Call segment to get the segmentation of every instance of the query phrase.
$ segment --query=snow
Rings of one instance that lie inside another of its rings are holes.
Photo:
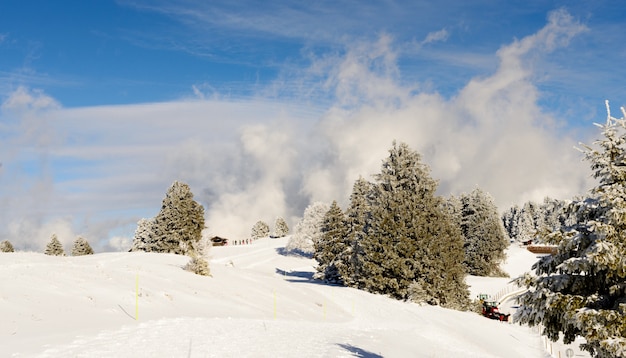
[[[106,253],[76,257],[57,257],[23,252],[0,254],[0,275],[3,279],[0,288],[0,355],[18,357],[379,357],[549,357],[545,343],[539,335],[528,328],[487,319],[477,314],[403,302],[345,287],[325,285],[311,279],[315,269],[315,260],[280,254],[289,237],[277,239],[262,238],[251,245],[212,247],[210,264],[212,277],[199,276],[182,270],[189,258],[179,255],[139,253]],[[523,249],[511,247],[505,269],[513,277],[529,268],[537,258]],[[495,294],[507,286],[509,279],[468,277],[472,292]]]

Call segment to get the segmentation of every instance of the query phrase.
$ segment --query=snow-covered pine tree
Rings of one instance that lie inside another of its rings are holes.
[[[500,264],[506,256],[504,251],[508,246],[508,238],[492,197],[477,187],[469,194],[461,194],[461,230],[464,241],[465,257],[464,264],[469,274],[479,276],[503,276],[507,275],[500,269]]]
[[[329,210],[324,217],[322,228],[322,234],[319,240],[315,242],[314,247],[315,251],[313,256],[318,263],[317,272],[314,277],[331,283],[344,283],[339,270],[346,272],[344,268],[349,263],[350,255],[347,251],[350,246],[346,228],[346,219],[344,214],[336,201],[333,201]]]
[[[409,298],[409,288],[418,285],[427,293],[426,303],[458,308],[464,307],[467,303],[469,294],[467,286],[464,282],[465,272],[462,264],[464,255],[462,238],[459,229],[453,223],[440,197],[436,196],[437,182],[430,177],[428,165],[421,163],[421,156],[403,143],[398,145],[394,142],[388,158],[383,162],[381,173],[376,176],[376,190],[375,201],[372,207],[371,226],[361,241],[358,263],[360,273],[358,285],[371,292],[386,294],[399,299]]]
[[[285,251],[292,254],[297,254],[307,256],[312,255],[314,251],[314,242],[318,240],[321,235],[321,229],[323,222],[324,215],[330,208],[328,204],[323,202],[314,202],[307,207],[303,213],[303,217],[296,225],[294,233],[286,244]]]
[[[57,256],[65,256],[65,253],[62,245],[55,234],[54,233],[51,237],[50,241],[48,243],[44,252],[46,255]]]
[[[461,201],[461,198],[453,195],[450,195],[444,203],[444,206],[450,215],[452,220],[456,226],[461,227],[462,221],[462,213],[463,205]]]
[[[251,237],[253,240],[257,240],[257,239],[269,236],[270,230],[269,225],[263,221],[257,221],[251,230]]]
[[[143,219],[139,221],[131,251],[140,251],[181,254],[189,254],[193,252],[194,246],[202,238],[202,231],[205,227],[204,214],[204,207],[193,199],[193,194],[187,184],[175,181],[167,191],[160,212],[152,219]]]
[[[10,253],[14,252],[14,248],[10,241],[9,240],[5,240],[1,242],[0,243],[0,252]]]
[[[525,203],[520,212],[518,224],[517,223],[518,231],[518,235],[517,237],[518,241],[523,242],[531,241],[536,239],[538,232],[537,228],[537,224],[535,220],[536,215],[535,210],[537,207],[536,203],[532,202]]]
[[[467,310],[469,306],[469,292],[468,287],[465,283],[466,272],[462,262],[464,258],[463,241],[459,227],[455,225],[444,205],[440,204],[425,220],[428,224],[420,231],[423,237],[431,237],[426,254],[430,259],[431,269],[424,265],[422,269],[426,274],[416,281],[426,292],[432,298],[421,302],[440,305],[444,307],[461,310]],[[437,201],[441,203],[444,199],[436,197]]]
[[[539,227],[539,231],[544,232],[544,231],[551,232],[557,230],[566,223],[567,217],[565,214],[565,209],[568,203],[563,200],[559,200],[547,197],[546,197],[541,207],[542,211],[543,221],[543,227]]]
[[[345,265],[339,268],[339,272],[345,285],[348,286],[360,288],[358,284],[358,278],[361,274],[359,267],[359,257],[363,254],[361,248],[361,239],[368,233],[371,220],[371,211],[375,193],[375,185],[360,177],[353,185],[352,192],[350,196],[350,203],[345,215],[346,216],[347,242],[348,246],[343,254],[350,258],[343,261]]]
[[[274,229],[274,236],[279,238],[284,237],[289,234],[289,228],[284,218],[280,217],[278,217],[275,222]]]
[[[518,205],[514,205],[514,206],[510,208],[502,214],[502,219],[505,230],[508,236],[512,239],[517,241],[519,229],[517,224],[519,215],[520,209]]]
[[[617,357],[626,357],[626,239],[626,146],[626,110],[622,109],[623,117],[619,119],[612,117],[607,103],[607,123],[601,126],[604,138],[595,142],[599,149],[584,146],[585,158],[590,162],[594,177],[599,179],[599,184],[591,190],[589,198],[571,203],[568,209],[579,217],[578,222],[571,226],[564,226],[543,238],[546,242],[558,245],[558,250],[555,255],[542,258],[533,266],[536,275],[527,274],[517,279],[518,284],[526,286],[529,290],[518,297],[520,307],[514,317],[517,322],[533,326],[541,323],[544,327],[543,335],[556,342],[562,332],[564,343],[570,343],[579,335],[587,340],[581,347],[593,356],[602,358]]]
[[[129,250],[130,252],[141,251],[151,251],[144,248],[148,247],[152,247],[154,244],[155,236],[153,232],[154,218],[143,218],[138,221],[131,249]]]
[[[80,236],[74,241],[73,246],[71,251],[71,255],[74,256],[90,255],[94,254],[94,252],[87,240]]]
[[[521,208],[516,205],[507,210],[502,216],[502,220],[506,231],[509,237],[519,242],[523,242],[543,237],[546,232],[550,232],[556,230],[566,223],[570,219],[564,209],[569,205],[567,201],[545,197],[543,203],[527,202]]]

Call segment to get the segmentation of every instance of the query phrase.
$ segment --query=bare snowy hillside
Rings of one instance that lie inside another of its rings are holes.
[[[212,277],[203,277],[181,270],[189,258],[174,255],[139,253],[108,253],[77,257],[54,257],[36,253],[0,254],[0,273],[2,280],[0,295],[0,349],[3,356],[28,357],[369,357],[547,357],[546,346],[540,337],[527,328],[486,319],[474,313],[455,311],[403,302],[349,288],[325,285],[311,280],[315,264],[313,260],[281,255],[280,250],[288,240],[264,238],[246,246],[213,247],[211,265]],[[494,294],[505,286],[508,280],[469,277],[473,295],[477,291]],[[506,269],[510,272],[529,266],[535,258],[520,248],[509,257]]]

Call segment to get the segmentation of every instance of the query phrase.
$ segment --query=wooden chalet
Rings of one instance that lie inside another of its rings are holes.
[[[218,236],[213,236],[215,237],[211,238],[212,246],[224,246],[228,244],[228,240],[227,238],[223,238]]]

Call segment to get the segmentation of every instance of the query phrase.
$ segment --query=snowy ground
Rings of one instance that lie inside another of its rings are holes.
[[[311,280],[314,260],[280,255],[287,240],[266,238],[246,246],[214,247],[210,266],[213,277],[203,277],[181,270],[188,258],[174,255],[135,253],[109,253],[78,257],[52,257],[34,253],[0,254],[0,318],[0,356],[28,357],[275,357],[549,357],[544,340],[536,333],[526,327],[489,320],[474,313],[455,311],[403,302],[349,288],[325,285]],[[479,293],[497,294],[506,289],[509,279],[468,277],[473,297]],[[512,247],[505,269],[513,276],[528,269],[536,257],[520,248]]]

